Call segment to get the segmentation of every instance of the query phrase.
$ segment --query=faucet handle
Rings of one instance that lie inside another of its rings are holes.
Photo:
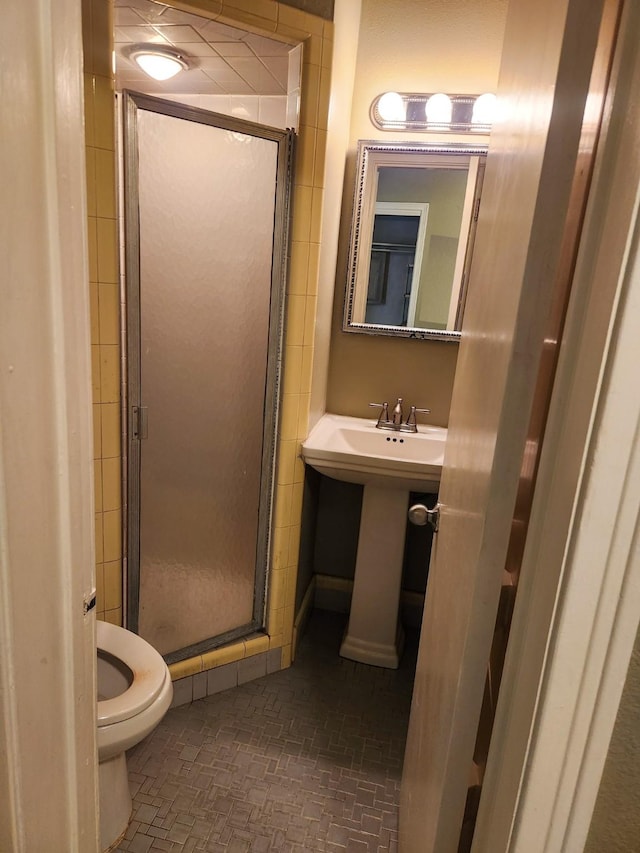
[[[388,423],[389,421],[388,402],[381,403],[369,403],[369,407],[376,407],[381,409],[381,411],[377,422],[377,426],[384,423]]]
[[[406,422],[406,425],[412,427],[417,427],[416,414],[426,414],[430,413],[431,409],[418,408],[414,406],[411,406],[409,415]]]

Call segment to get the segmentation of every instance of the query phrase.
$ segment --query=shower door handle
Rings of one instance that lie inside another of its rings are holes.
[[[133,439],[140,440],[147,439],[148,435],[148,407],[138,406],[132,406],[132,413],[131,434]]]

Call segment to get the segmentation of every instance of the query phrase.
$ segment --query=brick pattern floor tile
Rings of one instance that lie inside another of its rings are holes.
[[[292,667],[169,711],[155,731],[128,754],[129,779],[134,801],[132,821],[118,850],[124,853],[222,853],[397,853],[397,816],[401,770],[415,668],[417,636],[410,636],[398,671],[363,665],[340,658],[338,652],[345,622],[343,615],[315,610]]]

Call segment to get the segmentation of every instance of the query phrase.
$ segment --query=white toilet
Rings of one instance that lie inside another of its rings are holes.
[[[132,802],[129,790],[125,751],[139,742],[157,726],[169,707],[174,692],[168,668],[161,655],[142,638],[123,628],[97,620],[97,637],[98,671],[97,732],[99,768],[100,826],[101,851],[115,849],[126,829],[131,816]]]

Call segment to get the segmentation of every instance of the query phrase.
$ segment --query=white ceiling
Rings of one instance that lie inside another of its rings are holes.
[[[114,36],[116,60],[116,86],[118,90],[126,88],[153,94],[281,95],[286,95],[290,45],[253,34],[178,10],[151,0],[115,0],[114,17]],[[123,56],[122,50],[129,45],[148,42],[171,45],[190,58],[190,69],[167,81],[157,82],[145,75],[133,61]]]

